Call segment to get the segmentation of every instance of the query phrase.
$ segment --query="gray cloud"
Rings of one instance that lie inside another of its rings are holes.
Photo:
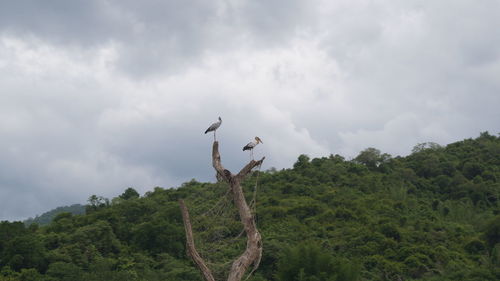
[[[44,38],[59,44],[82,44],[86,45],[101,44],[103,40],[107,40],[111,34],[117,34],[122,30],[125,32],[129,32],[123,19],[119,14],[103,1],[74,1],[70,2],[66,1],[54,0],[44,1],[22,0],[20,1],[6,2],[2,3],[2,8],[0,14],[0,25],[2,30],[11,34],[30,35]]]
[[[224,165],[235,172],[247,162],[249,155],[241,151],[242,146],[258,135],[265,143],[256,150],[256,156],[266,155],[265,167],[291,167],[298,154],[305,153],[314,157],[337,153],[352,157],[370,145],[394,155],[408,153],[417,142],[432,141],[443,144],[477,135],[481,131],[499,132],[499,113],[500,35],[493,27],[498,25],[496,0],[473,3],[466,1],[446,1],[437,3],[378,1],[214,1],[112,1],[21,1],[0,3],[0,220],[25,218],[60,205],[83,202],[93,193],[113,198],[130,185],[144,192],[156,186],[172,187],[190,179],[213,180],[210,157],[212,135],[202,133],[220,115],[224,121],[218,134]]]
[[[281,0],[265,1],[206,1],[196,0],[182,1],[178,0],[162,1],[155,0],[135,1],[64,1],[54,0],[44,1],[23,0],[2,4],[0,15],[0,30],[12,36],[34,36],[58,45],[86,48],[95,48],[113,41],[119,47],[119,55],[116,62],[116,68],[136,78],[141,78],[161,72],[173,74],[184,69],[197,62],[204,52],[223,50],[237,46],[267,46],[277,42],[286,43],[294,34],[299,25],[306,22],[309,6],[300,1],[287,1],[285,6]]]

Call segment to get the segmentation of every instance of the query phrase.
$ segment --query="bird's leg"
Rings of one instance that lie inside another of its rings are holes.
[[[216,130],[214,130],[214,143],[216,140]]]

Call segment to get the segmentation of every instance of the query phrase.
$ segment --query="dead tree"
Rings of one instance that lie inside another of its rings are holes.
[[[250,265],[254,264],[254,270],[258,265],[262,255],[262,243],[261,236],[256,226],[254,217],[247,203],[240,183],[254,168],[261,165],[265,158],[264,156],[260,161],[251,160],[236,176],[222,166],[218,146],[218,142],[214,140],[212,152],[212,164],[217,173],[217,178],[229,183],[233,199],[233,203],[238,210],[240,219],[242,223],[247,237],[246,250],[232,264],[227,281],[240,281]],[[215,281],[211,271],[197,251],[194,242],[192,229],[188,211],[184,201],[179,201],[186,233],[187,254],[192,258],[198,268],[202,273],[206,281]]]

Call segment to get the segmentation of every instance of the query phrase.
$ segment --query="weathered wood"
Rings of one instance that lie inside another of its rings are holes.
[[[193,237],[192,228],[189,216],[189,213],[185,204],[181,198],[179,202],[186,233],[186,242],[187,250],[186,248],[187,253],[193,260],[204,276],[205,280],[210,281],[215,281],[215,280],[210,270],[207,266],[203,259],[196,250]]]
[[[264,156],[262,159],[258,161],[252,160],[243,168],[242,169],[237,175],[240,179],[241,180],[249,173],[253,170],[252,169],[256,167],[261,165],[265,158]]]
[[[261,236],[256,226],[254,218],[246,201],[244,195],[240,182],[239,177],[233,177],[231,185],[234,203],[238,209],[241,222],[244,226],[244,229],[247,235],[247,244],[246,249],[242,255],[237,259],[233,263],[228,277],[228,281],[240,281],[244,274],[251,264],[258,263],[260,260],[262,252],[262,247]]]
[[[223,167],[218,147],[218,142],[214,140],[212,152],[212,164],[217,173],[217,179],[229,182],[232,193],[235,206],[238,210],[240,219],[244,227],[247,237],[247,241],[246,250],[233,263],[230,270],[227,281],[240,281],[250,266],[254,263],[254,271],[260,262],[262,255],[262,238],[256,226],[254,217],[245,199],[243,191],[240,182],[256,167],[261,165],[265,157],[258,161],[252,160],[235,176],[228,170]],[[183,214],[183,218],[186,230],[188,253],[193,259],[198,267],[202,272],[206,280],[210,281],[214,280],[210,271],[202,259],[196,251],[193,240],[191,226],[189,220],[189,215],[184,204],[181,199],[181,209]]]
[[[218,176],[219,174],[219,179],[222,179],[228,182],[229,182],[232,176],[233,176],[230,171],[225,169],[222,165],[221,163],[221,159],[218,148],[218,141],[214,141],[213,145],[212,154],[212,164],[217,173]]]

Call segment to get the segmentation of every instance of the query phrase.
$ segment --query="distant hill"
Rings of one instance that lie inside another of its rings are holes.
[[[74,205],[58,207],[33,218],[29,218],[24,221],[24,224],[27,226],[32,225],[30,224],[36,223],[39,225],[48,225],[58,214],[66,212],[71,213],[75,215],[85,214],[85,206],[80,204],[72,204]]]

